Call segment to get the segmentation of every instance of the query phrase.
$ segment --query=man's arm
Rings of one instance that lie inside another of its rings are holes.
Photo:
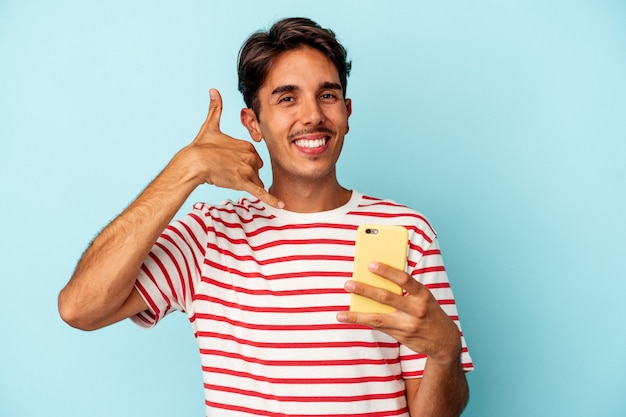
[[[469,399],[469,391],[467,382],[459,359],[458,363],[436,365],[433,361],[427,360],[426,367],[422,378],[405,379],[407,401],[411,416],[417,417],[426,416],[456,417],[460,416]]]
[[[428,289],[405,272],[386,265],[374,262],[369,265],[370,271],[394,282],[406,291],[404,295],[397,295],[385,290],[351,280],[346,282],[345,288],[349,292],[361,295],[396,308],[395,312],[388,314],[378,314],[343,312],[338,313],[337,318],[340,322],[364,324],[388,334],[410,349],[428,355],[422,379],[406,379],[407,400],[411,417],[458,417],[467,403],[469,396],[468,385],[462,368],[461,359],[462,346],[459,330]]]
[[[219,125],[222,109],[221,97],[216,90],[210,90],[211,99],[207,118],[193,142],[178,152],[165,168],[143,192],[115,219],[99,234],[81,258],[71,279],[59,294],[58,305],[61,317],[71,326],[86,330],[97,329],[131,316],[146,309],[145,303],[134,288],[135,281],[145,258],[160,235],[193,190],[200,184],[207,183],[222,187],[247,191],[274,207],[282,207],[282,202],[266,192],[258,174],[263,162],[250,142],[235,139],[221,133]]]

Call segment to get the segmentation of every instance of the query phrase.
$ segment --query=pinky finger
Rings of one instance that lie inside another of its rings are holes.
[[[271,194],[263,188],[263,186],[258,184],[250,183],[248,187],[244,187],[244,190],[248,192],[252,195],[258,198],[262,201],[271,206],[279,209],[283,209],[285,205],[282,201],[275,196]]]

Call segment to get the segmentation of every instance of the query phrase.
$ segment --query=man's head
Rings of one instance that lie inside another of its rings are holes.
[[[283,52],[306,47],[310,47],[321,51],[335,66],[339,75],[344,97],[346,97],[347,81],[351,67],[351,62],[347,60],[347,51],[336,39],[334,32],[323,28],[308,18],[288,18],[277,22],[266,32],[258,32],[254,34],[245,42],[240,51],[238,64],[239,90],[242,94],[247,107],[252,109],[259,118],[260,104],[258,98],[258,92],[265,80],[270,68],[278,55]]]

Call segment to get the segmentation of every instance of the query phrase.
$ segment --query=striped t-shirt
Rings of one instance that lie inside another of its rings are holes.
[[[142,267],[136,287],[149,306],[148,310],[132,318],[139,325],[150,327],[174,309],[188,314],[200,350],[207,416],[408,416],[403,379],[419,377],[423,374],[426,357],[403,346],[386,334],[363,326],[336,322],[336,312],[349,309],[350,296],[342,287],[352,275],[356,229],[361,224],[392,224],[406,226],[410,237],[407,272],[429,288],[442,307],[460,328],[454,299],[448,281],[434,230],[421,214],[400,204],[363,195],[355,191],[347,205],[326,212],[298,213],[275,209],[256,199],[247,198],[214,206],[198,203],[187,216],[169,225],[157,241]],[[463,338],[462,364],[468,372],[473,366]]]

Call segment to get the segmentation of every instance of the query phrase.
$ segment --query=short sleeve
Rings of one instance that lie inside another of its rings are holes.
[[[200,281],[201,271],[206,250],[207,235],[209,228],[207,224],[209,218],[201,204],[194,206],[194,210],[179,220],[173,222],[164,230],[143,262],[135,287],[148,306],[149,309],[130,318],[133,322],[143,327],[152,327],[170,312],[177,310],[185,312],[190,310],[195,293],[195,289]]]
[[[432,236],[431,242],[424,240],[417,242],[412,242],[409,252],[408,273],[429,289],[442,308],[454,322],[457,326],[461,335],[462,349],[461,360],[464,371],[469,372],[473,370],[473,365],[462,330],[455,301],[443,261],[437,238]],[[427,359],[426,355],[415,352],[402,345],[400,352],[403,378],[422,377]]]

